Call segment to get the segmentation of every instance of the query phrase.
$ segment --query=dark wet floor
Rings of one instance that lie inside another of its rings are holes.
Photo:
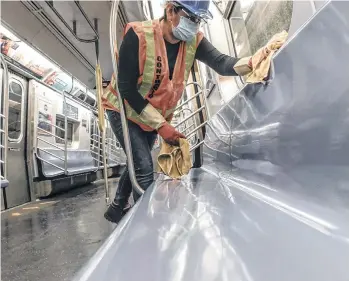
[[[100,183],[76,189],[68,193],[48,199],[28,204],[1,213],[1,281],[60,281],[71,280],[73,276],[89,258],[93,255],[115,226],[104,219],[103,214],[106,208],[103,181],[98,182]],[[117,182],[113,180],[112,185],[112,195]]]

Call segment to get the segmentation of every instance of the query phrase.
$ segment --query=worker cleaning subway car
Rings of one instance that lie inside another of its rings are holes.
[[[177,104],[181,98],[190,73],[191,68],[195,60],[201,61],[222,76],[243,76],[248,75],[252,83],[263,79],[254,72],[254,68],[267,63],[273,49],[279,48],[282,44],[282,40],[278,40],[281,44],[273,44],[272,49],[270,42],[250,57],[236,58],[220,53],[204,36],[199,30],[200,26],[212,18],[209,8],[210,1],[165,1],[164,14],[160,19],[142,22],[134,22],[127,24],[123,40],[118,55],[118,77],[113,76],[110,83],[103,93],[102,100],[114,133],[125,151],[124,142],[117,89],[124,100],[128,124],[136,177],[140,186],[145,190],[149,187],[154,180],[153,167],[151,152],[158,134],[170,145],[176,145],[186,137],[176,130],[170,123]],[[112,201],[104,215],[107,220],[115,223],[119,222],[128,209],[128,200],[132,192],[132,186],[127,167],[121,176],[114,200]],[[140,197],[135,192],[133,196],[135,201]]]

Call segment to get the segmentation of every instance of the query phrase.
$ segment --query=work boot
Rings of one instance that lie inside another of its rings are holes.
[[[124,198],[115,198],[109,206],[105,213],[104,214],[105,219],[113,223],[119,223],[119,222],[125,214],[126,213],[124,209],[125,209],[126,201]]]

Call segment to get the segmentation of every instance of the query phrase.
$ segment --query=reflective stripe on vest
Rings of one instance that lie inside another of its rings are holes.
[[[154,76],[155,65],[156,61],[155,54],[155,45],[154,34],[152,25],[152,21],[145,21],[147,22],[142,22],[143,29],[145,34],[146,48],[146,59],[144,67],[143,74],[142,83],[140,88],[139,91],[144,98],[151,89]],[[142,75],[142,73],[139,74]]]
[[[129,24],[124,33],[132,26],[139,39],[140,51],[139,67],[140,71],[139,83],[139,93],[145,98],[166,118],[174,112],[177,103],[181,96],[189,76],[191,67],[194,61],[197,46],[203,36],[201,33],[193,40],[187,43],[181,42],[178,54],[179,59],[177,59],[173,75],[173,79],[176,75],[176,81],[170,81],[168,77],[163,77],[159,83],[156,83],[159,70],[162,75],[169,74],[168,64],[166,54],[165,44],[162,35],[160,39],[162,33],[159,21],[155,20],[138,23],[133,23]],[[109,85],[106,89],[102,97],[104,108],[119,111],[119,105],[118,96],[116,90],[116,80],[114,74]],[[126,101],[125,108],[128,119],[140,125],[143,130],[148,131],[152,131],[153,129],[141,122],[138,115]],[[180,59],[184,57],[184,64],[180,64]],[[141,60],[141,56],[145,54],[145,60]],[[180,66],[177,66],[177,61],[179,61]],[[159,66],[163,68],[158,70]]]

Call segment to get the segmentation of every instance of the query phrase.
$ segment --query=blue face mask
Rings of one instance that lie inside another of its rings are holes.
[[[198,32],[199,28],[199,24],[197,24],[193,22],[189,19],[185,17],[181,16],[180,19],[178,26],[172,28],[173,35],[178,39],[184,41],[191,41],[195,36]]]

